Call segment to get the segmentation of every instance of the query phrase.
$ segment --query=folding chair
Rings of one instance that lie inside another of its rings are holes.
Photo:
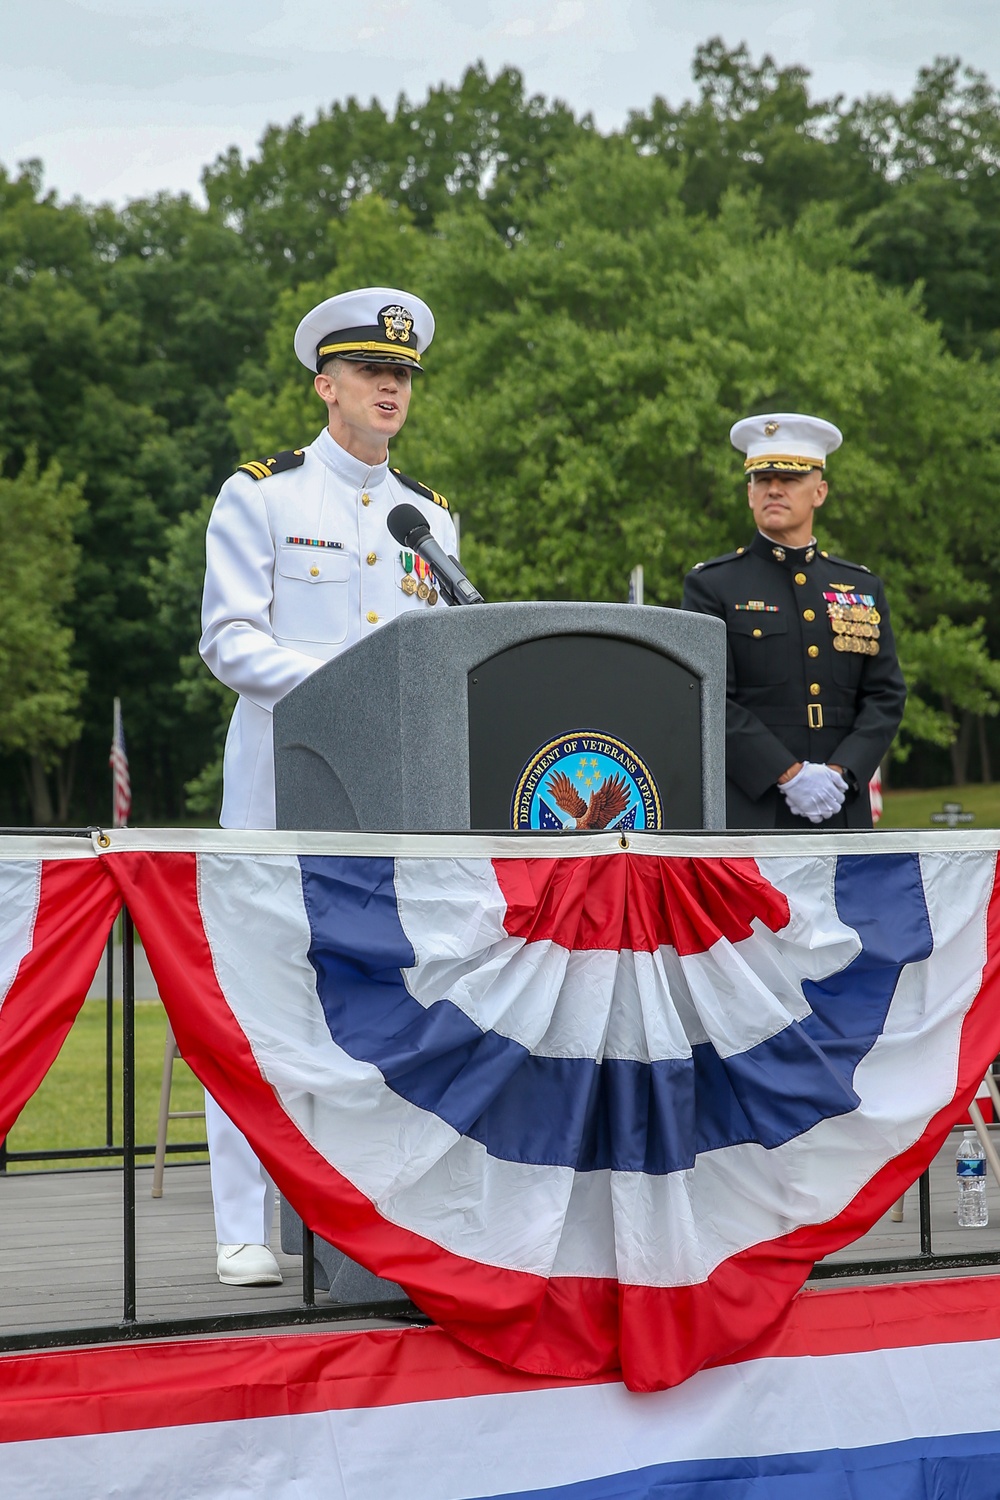
[[[170,1109],[173,1064],[180,1054],[169,1020],[166,1024],[166,1032],[156,1141],[151,1196],[157,1198],[162,1197],[168,1123],[173,1119],[204,1118],[204,1110],[186,1110],[178,1111]]]

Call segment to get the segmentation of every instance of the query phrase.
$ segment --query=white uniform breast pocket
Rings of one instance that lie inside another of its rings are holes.
[[[296,546],[283,546],[278,549],[275,571],[271,621],[275,636],[282,640],[318,643],[339,643],[348,636],[351,559],[339,550]]]

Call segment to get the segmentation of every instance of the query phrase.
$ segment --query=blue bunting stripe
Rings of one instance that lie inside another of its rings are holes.
[[[861,1448],[665,1463],[568,1484],[513,1492],[490,1492],[492,1500],[710,1500],[815,1500],[997,1500],[1000,1433],[993,1432],[922,1438]]]
[[[861,939],[862,951],[848,967],[820,982],[806,981],[803,987],[813,1014],[743,1052],[723,1059],[709,1043],[696,1045],[690,1058],[649,1062],[533,1056],[522,1044],[480,1028],[445,997],[426,1009],[408,994],[401,971],[413,966],[416,957],[399,919],[391,859],[301,858],[304,902],[313,936],[309,956],[316,972],[318,994],[333,1038],[350,1056],[377,1066],[391,1090],[483,1145],[492,1157],[527,1164],[664,1175],[691,1167],[697,1154],[751,1141],[771,1149],[858,1105],[852,1073],[880,1036],[903,966],[929,957],[933,944],[918,859],[915,855],[840,857],[834,886],[838,915]]]

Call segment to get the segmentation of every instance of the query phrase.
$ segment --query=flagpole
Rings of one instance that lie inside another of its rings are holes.
[[[129,768],[123,728],[120,697],[113,698],[113,727],[109,761],[112,774],[112,796],[111,824],[114,829],[126,827],[131,807],[131,792]],[[106,1133],[108,1146],[113,1145],[113,1028],[114,1006],[114,925],[108,939],[107,966],[106,1056]],[[131,1047],[132,1023],[130,1016],[123,1016],[123,1046],[127,1051]],[[124,912],[120,920],[124,982],[126,928]],[[134,1126],[124,1119],[125,1140],[134,1139]],[[123,1056],[123,1067],[126,1074],[130,1073],[127,1056]]]
[[[116,696],[113,701],[113,731],[109,761],[112,772],[112,828],[125,828],[131,808],[131,793],[129,769],[123,729],[120,698]]]
[[[118,827],[117,790],[118,773],[116,767],[116,754],[121,734],[121,704],[119,696],[115,696],[113,700],[113,725],[110,757],[109,763],[112,773],[112,800],[111,817],[112,827]]]
[[[120,918],[116,918],[108,935],[106,951],[106,997],[105,1060],[105,1107],[106,1147],[114,1146],[114,965],[115,931],[120,924]],[[116,696],[113,700],[113,726],[109,765],[112,775],[112,798],[111,821],[115,827],[115,749],[120,729],[120,699]]]

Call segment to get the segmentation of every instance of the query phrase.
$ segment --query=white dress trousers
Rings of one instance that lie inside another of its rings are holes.
[[[215,676],[239,694],[228,732],[224,756],[222,827],[264,829],[276,826],[272,716],[274,704],[316,669],[399,614],[433,607],[400,587],[406,573],[400,549],[385,527],[386,516],[397,503],[414,504],[424,515],[436,540],[448,554],[457,554],[456,528],[447,510],[402,484],[385,463],[371,467],[349,454],[325,430],[305,450],[302,465],[258,481],[239,471],[222,486],[208,525],[200,653]],[[246,1140],[213,1100],[205,1099],[217,1241],[224,1244],[269,1244],[274,1203],[273,1186]]]

